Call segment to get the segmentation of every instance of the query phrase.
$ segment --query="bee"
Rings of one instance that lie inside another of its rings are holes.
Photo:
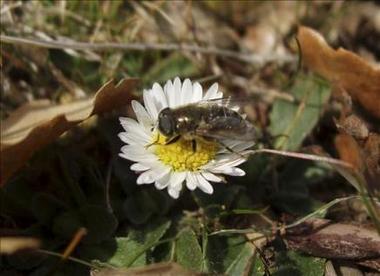
[[[192,141],[192,150],[196,152],[196,138],[216,142],[232,153],[240,154],[235,152],[222,141],[225,139],[231,139],[239,141],[255,142],[258,138],[258,134],[254,126],[239,113],[235,107],[230,105],[232,101],[228,98],[226,99],[214,99],[172,108],[167,107],[160,111],[158,115],[158,122],[157,126],[159,133],[166,137],[166,144],[170,144],[176,142],[181,138]],[[320,161],[332,164],[342,168],[352,168],[351,164],[332,158],[322,156],[264,148],[252,151],[251,154],[264,153],[285,156],[307,160]],[[154,142],[148,146],[155,144]],[[241,157],[246,158],[246,156]]]
[[[214,141],[230,151],[233,151],[223,143],[223,139],[232,139],[240,141],[253,141],[256,137],[256,131],[252,124],[245,119],[235,108],[231,106],[231,100],[224,98],[197,102],[174,108],[165,108],[159,112],[158,119],[158,131],[167,138],[166,145],[175,142],[181,138],[192,141],[192,148],[195,153],[196,149],[196,138],[200,138],[209,141]]]

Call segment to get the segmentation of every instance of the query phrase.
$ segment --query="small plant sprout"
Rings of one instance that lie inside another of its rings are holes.
[[[192,83],[188,78],[182,82],[177,76],[174,81],[168,80],[163,88],[159,84],[155,83],[152,88],[143,92],[144,107],[138,101],[132,101],[132,106],[138,121],[130,118],[121,117],[120,121],[125,131],[118,134],[120,138],[125,144],[121,149],[120,157],[136,162],[131,165],[131,170],[141,173],[137,179],[137,184],[154,184],[157,189],[167,189],[170,196],[177,199],[184,185],[190,190],[201,189],[204,193],[213,194],[213,187],[209,182],[224,182],[223,175],[238,176],[244,176],[245,172],[237,166],[246,161],[250,154],[263,152],[332,163],[342,165],[340,161],[324,157],[265,149],[253,151],[249,149],[255,144],[255,132],[253,127],[238,111],[238,107],[232,105],[230,101],[223,99],[223,93],[218,90],[218,84],[214,84],[204,93],[201,85],[197,82]]]

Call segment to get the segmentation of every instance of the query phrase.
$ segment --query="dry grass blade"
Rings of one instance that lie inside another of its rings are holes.
[[[158,263],[143,267],[127,269],[128,270],[107,268],[101,269],[96,269],[91,271],[92,276],[122,276],[145,275],[155,275],[172,276],[181,275],[185,276],[189,276],[202,275],[199,273],[193,272],[186,270],[178,264],[174,263]]]
[[[0,245],[1,243],[0,249],[0,253],[3,254],[12,254],[20,250],[31,249],[35,249],[39,247],[40,246],[40,242],[39,240],[34,238],[20,237],[1,237],[0,240]]]
[[[172,43],[115,43],[111,42],[105,43],[91,43],[71,41],[53,41],[15,37],[4,35],[0,35],[0,41],[4,43],[19,44],[56,49],[96,50],[118,50],[141,51],[153,50],[166,51],[197,52],[203,54],[209,54],[226,57],[253,64],[260,65],[270,62],[276,62],[283,63],[296,61],[296,57],[289,54],[273,54],[265,56],[241,53],[230,50],[217,48],[212,46],[206,47],[202,47],[195,45]]]
[[[47,100],[43,100],[32,102],[21,107],[9,116],[1,125],[1,180],[0,184],[4,185],[11,175],[18,169],[39,149],[53,141],[66,131],[86,119],[95,114],[99,114],[125,105],[130,102],[133,93],[131,93],[137,82],[137,79],[125,79],[115,86],[112,81],[108,82],[96,93],[94,97],[62,105],[53,105]]]

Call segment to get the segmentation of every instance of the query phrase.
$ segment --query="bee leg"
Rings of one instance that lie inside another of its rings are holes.
[[[195,153],[197,148],[196,140],[194,138],[192,141],[191,139],[193,153]]]
[[[165,145],[168,145],[173,143],[179,140],[181,136],[179,135],[172,137],[167,141],[166,140]]]
[[[165,145],[167,145],[175,142],[179,140],[178,139],[181,137],[178,135],[176,136],[175,136],[171,138],[167,141],[166,140]],[[149,144],[145,145],[145,149],[149,148],[150,146],[155,145],[159,142],[159,134],[156,139],[156,140]]]
[[[159,134],[156,139],[156,140],[151,143],[148,144],[144,146],[145,148],[146,149],[147,149],[153,145],[157,144],[159,140]]]

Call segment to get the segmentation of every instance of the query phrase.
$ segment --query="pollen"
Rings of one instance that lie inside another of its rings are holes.
[[[218,149],[218,144],[214,142],[210,141],[206,141],[200,138],[195,138],[196,145],[195,152],[194,150],[192,141],[181,138],[177,141],[169,144],[165,144],[167,140],[165,136],[159,134],[155,134],[153,138],[155,147],[155,154],[159,157],[160,161],[169,166],[171,166],[174,171],[197,171],[204,165],[211,161],[215,156]]]

